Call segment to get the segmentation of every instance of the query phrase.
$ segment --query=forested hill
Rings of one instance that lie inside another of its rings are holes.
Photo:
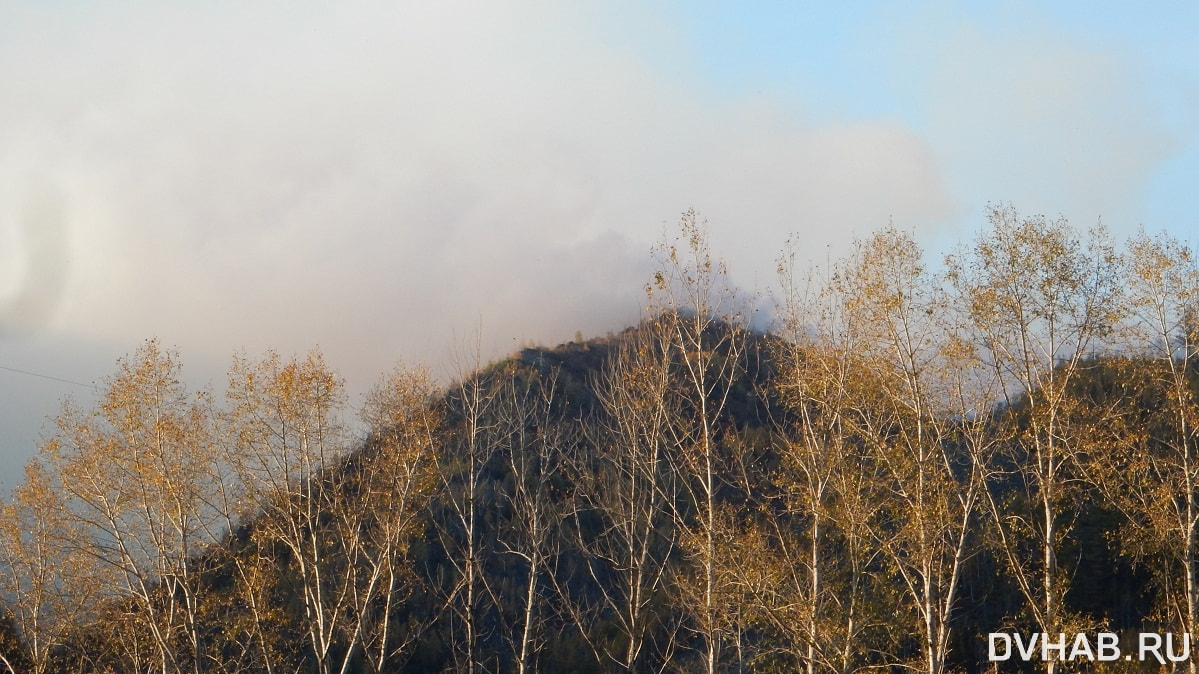
[[[1140,237],[1118,255],[1098,234],[998,210],[977,246],[950,258],[945,275],[928,274],[910,237],[890,229],[868,240],[813,288],[785,297],[772,335],[753,333],[693,222],[649,288],[649,319],[606,339],[527,349],[439,388],[420,370],[396,370],[381,381],[362,410],[369,437],[350,436],[341,382],[319,355],[235,360],[223,398],[182,388],[178,356],[151,341],[121,363],[95,410],[67,407],[0,516],[0,571],[4,611],[0,662],[13,671],[367,672],[850,671],[903,667],[931,672],[986,670],[988,633],[1120,633],[1128,650],[1137,631],[1190,632],[1199,606],[1194,540],[1199,514],[1199,466],[1195,465],[1194,267],[1186,250],[1167,240]]]

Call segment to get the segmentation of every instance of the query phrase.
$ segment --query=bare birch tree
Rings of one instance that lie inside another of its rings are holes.
[[[585,556],[587,577],[599,591],[599,605],[593,613],[570,605],[579,628],[600,662],[630,672],[666,665],[676,648],[677,624],[656,610],[665,594],[669,564],[677,544],[671,505],[677,497],[677,485],[667,458],[669,433],[666,426],[676,418],[669,392],[672,384],[669,349],[659,333],[660,324],[647,322],[621,338],[593,385],[601,410],[598,420],[589,428],[591,452],[577,457],[573,474],[577,482],[572,513],[578,546]],[[596,625],[612,625],[619,637],[613,638],[596,633]],[[654,634],[654,624],[662,625],[661,634]]]
[[[1107,475],[1118,504],[1129,509],[1130,520],[1146,534],[1126,538],[1141,543],[1139,553],[1160,553],[1166,562],[1160,566],[1163,607],[1159,619],[1174,625],[1178,633],[1195,633],[1199,619],[1199,411],[1194,392],[1194,374],[1199,347],[1196,319],[1199,313],[1199,268],[1189,247],[1164,234],[1152,238],[1142,232],[1129,242],[1127,274],[1132,316],[1132,354],[1135,371],[1125,371],[1130,386],[1144,386],[1134,398],[1134,404],[1153,405],[1148,416],[1136,415],[1131,435],[1134,440]],[[1187,666],[1193,674],[1197,669],[1193,657]]]
[[[497,495],[500,507],[506,507],[510,514],[506,526],[498,533],[497,552],[518,560],[519,574],[512,574],[524,584],[517,587],[513,615],[501,615],[504,637],[511,649],[516,671],[520,674],[539,670],[538,661],[547,639],[543,626],[549,609],[546,602],[548,590],[553,587],[554,563],[561,534],[559,524],[563,517],[561,497],[553,492],[561,474],[563,455],[569,455],[576,436],[565,420],[557,418],[557,371],[539,364],[505,371],[500,375],[497,410],[501,441],[498,448],[506,466],[508,477]]]
[[[683,603],[693,613],[695,632],[701,642],[703,668],[711,674],[720,669],[721,648],[732,630],[740,629],[730,621],[726,594],[719,581],[723,537],[729,535],[729,514],[720,506],[719,493],[723,484],[721,434],[728,431],[723,418],[734,383],[744,370],[745,321],[723,262],[712,258],[705,224],[694,211],[687,211],[679,223],[679,242],[664,242],[659,249],[659,263],[663,266],[648,289],[654,321],[660,321],[680,383],[676,390],[680,419],[670,425],[672,453],[678,464],[687,512],[680,510],[676,519],[682,543],[698,578],[681,582],[679,589],[690,595]]]
[[[67,644],[72,632],[82,626],[92,614],[90,607],[97,597],[103,578],[93,560],[78,543],[86,538],[80,524],[68,511],[60,490],[38,458],[34,457],[26,466],[24,481],[14,488],[11,501],[0,507],[0,593],[15,631],[23,643],[31,672],[42,674],[51,671],[53,651]],[[0,662],[13,674],[19,671],[15,654],[0,653]]]
[[[857,408],[859,419],[878,465],[885,470],[887,507],[890,523],[875,528],[879,546],[897,571],[908,602],[918,617],[923,669],[929,674],[941,674],[945,668],[960,581],[983,488],[983,457],[967,452],[978,447],[957,438],[958,425],[972,422],[961,415],[989,411],[965,409],[961,403],[977,393],[962,388],[962,370],[971,365],[962,352],[953,353],[951,310],[936,280],[925,272],[922,253],[910,236],[889,227],[859,245],[855,257],[839,276],[848,311],[865,330],[859,351],[870,362],[881,397]]]
[[[68,513],[85,538],[75,544],[94,555],[95,561],[117,576],[116,599],[133,601],[137,608],[135,618],[155,652],[156,668],[163,672],[200,671],[207,667],[200,604],[204,595],[202,565],[198,555],[227,525],[212,507],[219,488],[211,421],[211,406],[205,395],[190,396],[181,382],[178,356],[149,340],[131,357],[120,360],[118,373],[108,381],[97,409],[89,413],[67,406],[57,420],[58,432],[42,449],[41,459],[57,479]]]
[[[1085,458],[1085,431],[1071,421],[1077,407],[1069,388],[1092,357],[1101,352],[1102,341],[1120,321],[1123,308],[1119,287],[1119,260],[1103,229],[1090,230],[1084,237],[1064,220],[1050,221],[1043,217],[1022,218],[1011,208],[993,208],[989,214],[990,230],[980,236],[972,250],[949,258],[949,276],[968,311],[975,347],[1003,383],[1004,401],[1019,428],[1003,463],[993,462],[992,484],[1000,482],[1008,465],[1020,487],[1020,498],[1001,501],[993,488],[986,493],[987,505],[998,542],[998,554],[1005,560],[1033,623],[1041,632],[1055,634],[1085,627],[1062,605],[1071,574],[1059,555],[1064,537],[1070,532],[1079,507],[1084,476],[1079,463]],[[1045,665],[1052,674],[1058,663],[1052,659]],[[1032,546],[1037,554],[1028,555],[1026,546]]]
[[[338,645],[353,594],[354,577],[347,564],[357,553],[357,533],[341,538],[331,522],[338,507],[344,474],[337,465],[349,447],[342,416],[344,406],[342,381],[326,366],[320,354],[314,351],[303,360],[284,361],[273,351],[256,363],[237,358],[228,378],[229,423],[235,443],[229,458],[239,478],[246,516],[256,516],[254,531],[259,545],[282,548],[291,590],[298,596],[303,613],[303,629],[318,673],[325,674],[347,667],[355,644]]]
[[[854,411],[869,394],[866,364],[860,356],[863,335],[855,314],[847,311],[842,288],[812,269],[803,277],[796,268],[794,247],[789,246],[778,263],[783,294],[773,352],[776,373],[771,385],[785,413],[777,422],[781,463],[774,480],[779,506],[764,513],[763,523],[745,535],[740,578],[751,602],[751,615],[768,626],[775,637],[774,650],[785,653],[809,674],[817,671],[848,672],[877,663],[881,611],[872,588],[879,584],[877,547],[871,534],[879,517],[878,471],[864,451]]]
[[[350,619],[344,625],[350,649],[360,644],[373,671],[386,672],[406,655],[429,624],[407,623],[401,632],[393,622],[404,601],[414,594],[418,581],[409,551],[412,538],[420,532],[421,520],[436,483],[435,468],[443,416],[436,403],[436,388],[426,370],[397,368],[369,393],[363,416],[371,431],[367,443],[354,458],[352,488],[344,495],[337,526],[343,528],[342,540],[362,537],[352,566],[353,582]],[[347,653],[344,670],[352,660]]]
[[[451,655],[455,671],[472,674],[483,671],[485,655],[481,648],[485,633],[485,614],[492,601],[483,566],[488,553],[483,509],[488,492],[489,471],[496,451],[498,430],[495,415],[497,401],[494,381],[482,370],[481,347],[476,341],[473,372],[460,371],[460,382],[451,387],[448,397],[447,442],[453,443],[453,449],[438,456],[436,467],[440,490],[437,506],[445,520],[437,523],[438,533],[455,577],[451,579],[446,600],[450,622]]]

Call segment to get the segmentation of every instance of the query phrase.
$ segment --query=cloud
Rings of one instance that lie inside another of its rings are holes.
[[[1063,30],[1034,5],[1005,5],[1002,11],[967,10],[931,2],[914,11],[892,12],[885,19],[893,32],[881,51],[894,55],[887,66],[896,80],[910,83],[919,96],[926,133],[958,203],[976,213],[988,201],[1009,201],[1025,212],[1063,213],[1083,224],[1093,224],[1098,217],[1130,233],[1144,209],[1143,191],[1157,168],[1183,145],[1178,126],[1169,123],[1167,105],[1149,83],[1149,63],[1121,42],[1091,34]]]
[[[755,79],[751,57],[711,74],[703,48],[668,11],[633,2],[455,1],[280,3],[124,3],[83,7],[31,2],[0,5],[0,276],[5,339],[19,341],[14,328],[82,353],[133,348],[149,335],[180,348],[187,368],[216,383],[234,350],[300,352],[317,343],[359,392],[397,359],[427,363],[447,374],[451,351],[481,326],[486,359],[529,341],[551,342],[618,329],[638,319],[652,267],[651,245],[691,206],[711,223],[714,252],[729,259],[735,282],[752,292],[774,284],[774,257],[790,234],[797,232],[803,258],[823,262],[889,220],[926,240],[980,219],[985,202],[1010,199],[1021,211],[1119,219],[1135,212],[1139,187],[1173,147],[1154,99],[1142,89],[1140,64],[1122,52],[1064,36],[1031,10],[1006,23],[936,5],[877,11],[839,25],[852,34],[817,41],[818,50],[792,50],[789,32],[815,29],[794,21],[759,52],[790,61]],[[766,88],[728,85],[742,75]],[[831,100],[803,100],[810,89]]]
[[[452,354],[481,329],[485,359],[501,356],[529,341],[550,343],[617,330],[638,320],[653,265],[650,246],[692,205],[711,221],[715,252],[730,259],[735,281],[750,290],[774,283],[774,256],[790,232],[801,231],[815,259],[895,215],[919,223],[943,217],[948,201],[926,142],[881,119],[817,125],[777,98],[732,99],[706,87],[673,23],[639,3],[347,2],[334,4],[232,3],[133,3],[67,9],[42,3],[10,3],[0,8],[0,222],[62,222],[29,248],[36,260],[3,277],[13,289],[5,325],[26,325],[44,348],[24,339],[7,344],[10,363],[86,381],[111,369],[114,355],[152,336],[180,350],[191,383],[220,389],[232,353],[300,353],[317,344],[357,394],[398,359],[429,364],[444,377],[453,375]],[[8,419],[0,457],[31,454],[40,418]],[[47,355],[51,347],[106,356],[86,366]],[[8,379],[1,388],[15,396],[28,382]]]
[[[0,201],[9,202],[15,201],[23,206],[1,230],[5,236],[0,248],[7,253],[0,267],[7,275],[7,292],[0,292],[0,336],[33,331],[44,326],[57,311],[65,285],[68,261],[66,219],[60,195],[46,185],[34,183],[19,189],[8,188],[11,194],[0,196]]]
[[[637,52],[588,29],[599,5],[350,2],[333,6],[138,4],[93,9],[60,27],[61,11],[27,7],[7,21],[23,38],[7,43],[0,81],[10,93],[0,114],[0,139],[20,148],[3,159],[8,175],[32,166],[52,176],[70,214],[70,272],[55,329],[134,344],[151,333],[214,357],[242,346],[296,348],[315,342],[346,355],[355,374],[379,371],[401,353],[437,358],[430,347],[481,322],[498,350],[514,338],[552,340],[634,321],[651,244],[666,223],[691,204],[708,214],[746,284],[768,283],[774,253],[790,230],[807,230],[816,249],[841,238],[848,222],[870,228],[898,209],[916,218],[937,217],[945,202],[929,153],[911,133],[875,122],[814,128],[774,102],[721,101],[644,63]]]

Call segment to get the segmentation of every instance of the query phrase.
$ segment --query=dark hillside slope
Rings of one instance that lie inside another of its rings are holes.
[[[174,652],[200,652],[193,671],[406,672],[457,671],[692,671],[703,661],[705,627],[695,599],[705,577],[699,535],[705,533],[693,422],[701,405],[688,396],[678,351],[647,323],[603,339],[521,350],[424,401],[403,406],[394,427],[379,426],[363,446],[320,470],[308,492],[275,493],[276,503],[193,560],[199,625],[166,635]],[[738,360],[732,376],[713,385],[708,394],[723,401],[714,428],[715,551],[722,666],[772,672],[802,667],[803,652],[793,644],[799,594],[787,594],[807,572],[800,563],[786,564],[783,546],[810,543],[811,518],[795,505],[799,475],[783,454],[806,421],[779,401],[776,360],[785,345],[770,335],[740,334],[742,348],[715,356]],[[910,633],[912,612],[896,589],[903,580],[884,554],[853,546],[883,546],[909,519],[888,502],[891,484],[869,472],[877,456],[862,461],[861,485],[875,501],[867,506],[869,535],[857,541],[848,536],[850,511],[830,506],[824,565],[831,583],[859,582],[825,605],[827,625],[845,616],[840,600],[854,597],[859,623],[855,667],[909,665],[921,649]],[[1132,630],[1152,623],[1158,577],[1147,570],[1170,562],[1164,551],[1130,545],[1124,513],[1102,490],[1084,487],[1066,549],[1076,574],[1065,598],[1069,611],[1113,630]],[[1020,596],[989,544],[985,519],[977,517],[954,621],[950,665],[970,672],[985,669],[986,632],[1028,625]],[[123,671],[155,667],[154,645],[139,626],[147,609],[136,601],[109,600],[54,648],[53,671]],[[1077,381],[1078,423],[1089,423],[1115,447],[1138,428],[1152,428],[1161,394],[1119,361],[1094,361]],[[1007,455],[994,466],[989,487],[1003,503],[1023,497]],[[1026,411],[1019,402],[994,418],[995,428],[1020,429]],[[319,575],[305,549],[288,544],[288,526],[321,553]],[[731,327],[714,322],[702,343],[724,345]],[[0,618],[0,647],[14,653],[9,622]],[[393,492],[401,480],[413,490],[402,512]],[[403,454],[427,432],[431,454]],[[160,581],[156,601],[167,607],[179,599]],[[1122,414],[1090,419],[1087,410],[1115,408]],[[868,453],[864,439],[846,451]],[[188,669],[182,656],[168,671]]]

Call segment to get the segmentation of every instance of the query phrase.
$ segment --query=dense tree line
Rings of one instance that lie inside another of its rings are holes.
[[[235,358],[223,397],[185,390],[179,356],[152,340],[120,362],[93,410],[67,403],[0,513],[0,667],[7,671],[308,672],[754,671],[983,670],[988,632],[1193,632],[1199,615],[1199,412],[1196,350],[1199,271],[1188,248],[1166,236],[1139,235],[1119,247],[1104,233],[999,207],[976,240],[932,264],[905,232],[883,229],[829,268],[800,268],[792,247],[778,260],[782,287],[769,334],[749,330],[751,299],[737,294],[694,212],[656,251],[660,270],[647,286],[647,319],[608,339],[526,350],[504,362],[474,366],[442,389],[421,369],[397,369],[382,379],[359,410],[365,438],[355,434],[341,380],[320,356]],[[1048,661],[1048,672],[1092,665]]]

